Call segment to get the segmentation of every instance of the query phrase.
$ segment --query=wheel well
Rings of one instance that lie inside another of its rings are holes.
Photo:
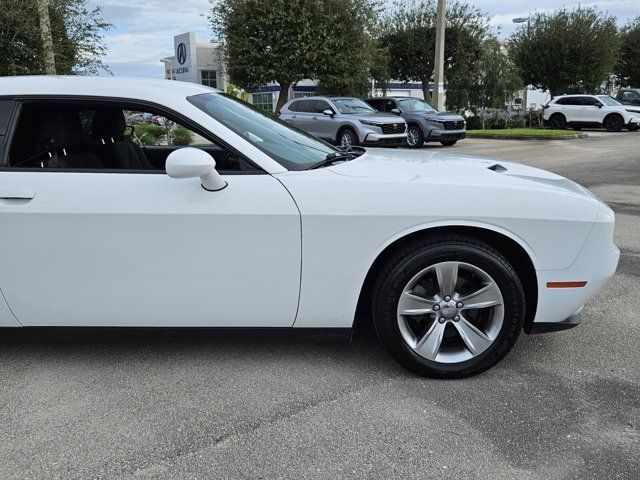
[[[527,252],[514,240],[500,233],[491,230],[475,227],[461,226],[429,228],[409,234],[395,241],[384,249],[378,256],[370,268],[360,293],[356,313],[356,322],[362,322],[370,319],[371,305],[371,295],[382,266],[389,255],[413,241],[417,239],[428,237],[435,234],[460,234],[470,236],[485,242],[500,252],[514,268],[522,284],[525,296],[526,308],[524,327],[525,332],[529,334],[536,312],[538,295],[537,278],[534,266]]]
[[[565,118],[565,122],[566,120],[566,116],[561,112],[556,112],[554,113],[549,117],[550,119],[557,116],[561,116]]]
[[[343,131],[347,129],[351,130],[354,134],[357,140],[359,141],[358,133],[356,129],[352,126],[347,124],[342,126],[338,129],[336,136],[336,142],[338,142]]]
[[[607,114],[604,119],[603,122],[612,117],[613,116],[617,116],[623,119],[623,123],[624,122],[624,118],[620,113],[616,112],[612,112],[608,114]]]

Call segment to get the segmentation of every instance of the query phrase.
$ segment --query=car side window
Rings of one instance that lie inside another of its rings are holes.
[[[316,113],[322,113],[326,110],[333,110],[329,104],[329,103],[323,100],[317,100],[316,105]]]
[[[380,99],[370,99],[366,102],[370,105],[375,109],[379,111],[383,111],[383,101]]]
[[[398,107],[395,102],[396,101],[390,100],[386,100],[384,103],[384,111],[387,112],[391,112],[391,110],[395,109],[399,108]]]
[[[554,103],[557,105],[566,105],[566,98],[560,98]]]
[[[298,109],[299,112],[308,113],[315,113],[316,111],[316,100],[300,100],[299,106]]]
[[[297,100],[295,101],[294,101],[289,105],[288,110],[295,112],[299,111],[299,106],[300,102],[301,101]]]
[[[91,170],[117,172],[161,173],[165,171],[165,162],[170,153],[183,147],[195,147],[207,152],[215,159],[217,169],[224,172],[245,171],[261,171],[255,165],[188,128],[162,113],[145,108],[137,108],[135,104],[101,103],[77,101],[58,102],[46,101],[27,101],[21,104],[19,117],[12,138],[6,168],[66,171]]]

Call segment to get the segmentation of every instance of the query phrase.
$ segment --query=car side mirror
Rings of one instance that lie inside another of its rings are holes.
[[[401,111],[399,109],[395,108],[389,111],[394,114],[399,115],[401,114]]]
[[[334,115],[334,114],[333,110],[327,109],[322,112],[325,115],[333,117]]]
[[[598,108],[602,108],[604,106],[602,104],[601,104],[594,105]]]
[[[200,177],[203,189],[210,191],[216,191],[224,189],[228,184],[219,174],[215,169],[216,163],[212,156],[202,150],[191,147],[186,147],[175,150],[168,155],[165,168],[168,176],[178,179]]]

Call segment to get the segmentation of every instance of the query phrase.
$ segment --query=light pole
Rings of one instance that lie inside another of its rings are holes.
[[[527,108],[528,96],[528,87],[526,84],[523,89],[522,102],[521,108],[522,110],[522,116],[524,120],[525,110]],[[511,21],[516,24],[528,23],[529,22],[531,17],[529,16],[527,17],[521,17],[515,18]]]
[[[446,0],[438,0],[436,28],[435,58],[434,65],[434,79],[433,102],[437,110],[444,111],[445,107],[444,88],[444,58],[445,36],[446,4]]]

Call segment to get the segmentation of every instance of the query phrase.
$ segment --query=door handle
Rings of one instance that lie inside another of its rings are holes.
[[[35,191],[30,189],[17,188],[13,189],[0,189],[0,199],[11,200],[15,199],[18,200],[32,200],[35,196]]]

